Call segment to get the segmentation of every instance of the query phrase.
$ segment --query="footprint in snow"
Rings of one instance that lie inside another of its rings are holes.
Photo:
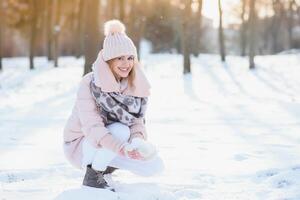
[[[296,166],[292,167],[292,170],[297,171],[295,170],[300,170],[300,165],[298,166]]]
[[[277,170],[273,169],[274,170],[268,170],[260,172],[257,173],[257,177],[262,178],[266,178],[271,177],[278,174],[279,172]]]
[[[292,184],[288,181],[286,180],[281,180],[277,182],[277,188],[285,188],[290,185]]]

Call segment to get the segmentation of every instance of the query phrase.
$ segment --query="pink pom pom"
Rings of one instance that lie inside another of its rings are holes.
[[[121,33],[125,33],[125,29],[126,29],[124,24],[118,20],[111,20],[107,21],[104,25],[104,32],[105,36],[109,35],[110,34]]]

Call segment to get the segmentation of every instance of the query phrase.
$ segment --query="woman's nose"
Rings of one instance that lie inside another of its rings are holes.
[[[126,60],[123,61],[123,66],[128,67],[130,66],[130,61]]]

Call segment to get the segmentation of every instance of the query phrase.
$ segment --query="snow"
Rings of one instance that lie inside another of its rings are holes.
[[[118,170],[113,177],[117,191],[116,193],[81,186],[83,172],[74,168],[65,160],[62,150],[62,132],[75,100],[75,96],[83,70],[83,59],[76,59],[72,57],[63,57],[59,59],[60,68],[54,68],[52,63],[41,57],[35,59],[36,65],[35,71],[29,71],[27,58],[4,58],[4,68],[0,75],[0,193],[0,200],[41,200],[54,199],[59,200],[70,199],[74,200],[83,199],[99,199],[192,200],[204,199],[215,200],[225,199],[258,200],[262,199],[279,200],[286,199],[293,200],[300,199],[300,81],[300,54],[283,54],[272,56],[256,56],[257,69],[249,72],[247,58],[228,56],[226,64],[221,63],[218,55],[201,54],[198,58],[192,57],[192,74],[182,75],[182,56],[174,54],[150,54],[145,50],[142,55],[145,71],[152,85],[152,92],[147,113],[147,127],[150,140],[157,146],[166,166],[164,173],[154,177],[140,177],[126,171]]]

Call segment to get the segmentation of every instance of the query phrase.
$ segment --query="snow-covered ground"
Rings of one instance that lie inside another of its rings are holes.
[[[155,55],[147,54],[142,56],[146,73],[152,85],[152,95],[150,99],[147,116],[147,124],[149,139],[157,145],[164,160],[166,169],[161,176],[147,178],[139,177],[126,171],[118,170],[114,176],[118,194],[99,193],[100,199],[183,200],[234,200],[281,200],[286,199],[293,200],[300,199],[300,54],[293,54],[257,57],[257,69],[253,71],[248,70],[246,58],[229,56],[226,64],[222,64],[217,55],[203,55],[192,59],[192,75],[182,76],[182,57],[178,55],[162,54]],[[72,57],[64,57],[59,59],[60,67],[55,68],[43,58],[36,58],[36,70],[29,72],[27,58],[4,59],[4,69],[0,76],[0,200],[50,200],[63,193],[71,199],[96,199],[97,191],[87,189],[75,198],[71,196],[78,193],[84,172],[75,169],[65,160],[62,150],[62,130],[74,103],[76,91],[83,72],[83,59],[76,59]],[[91,198],[82,198],[89,193]]]

